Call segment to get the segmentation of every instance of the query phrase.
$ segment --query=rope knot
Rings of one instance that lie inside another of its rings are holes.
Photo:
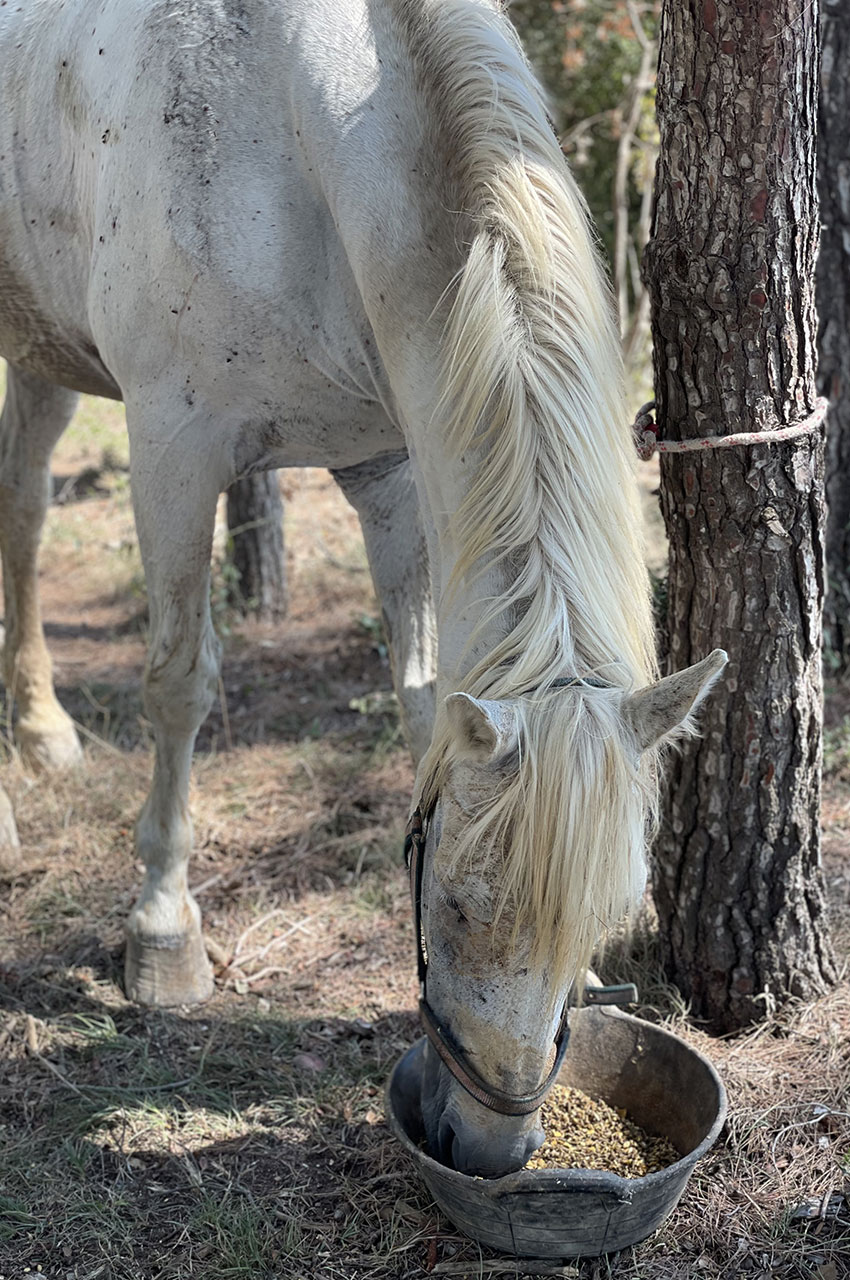
[[[725,435],[716,434],[678,441],[659,441],[658,428],[652,416],[655,406],[655,401],[648,402],[639,409],[633,424],[633,430],[638,456],[645,461],[650,460],[655,452],[664,453],[683,453],[757,444],[775,444],[813,433],[823,425],[829,405],[827,398],[822,397],[817,400],[813,412],[794,424],[781,424],[777,428],[755,432],[742,432]]]
[[[650,461],[657,448],[658,444],[658,428],[653,418],[656,401],[652,400],[643,405],[638,411],[633,424],[633,428],[638,456],[644,461]]]

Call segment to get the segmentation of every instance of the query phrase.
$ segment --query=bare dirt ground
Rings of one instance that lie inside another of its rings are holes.
[[[276,629],[236,623],[226,609],[220,579],[212,597],[226,652],[220,700],[201,733],[194,786],[196,848],[191,877],[218,960],[216,995],[204,1008],[156,1013],[129,1005],[121,990],[122,923],[141,882],[131,830],[150,772],[149,731],[138,690],[144,652],[145,594],[132,529],[120,409],[88,401],[56,455],[56,494],[44,543],[43,598],[60,695],[84,733],[87,765],[79,777],[33,779],[11,757],[2,771],[17,813],[23,846],[21,867],[0,881],[0,1280],[40,1274],[55,1280],[230,1280],[400,1280],[404,1277],[575,1274],[589,1280],[760,1277],[850,1278],[850,979],[814,1005],[787,1008],[747,1035],[716,1042],[700,1031],[655,965],[651,917],[639,929],[629,958],[612,948],[603,971],[608,980],[638,979],[645,1016],[668,1024],[714,1059],[730,1091],[730,1119],[721,1140],[695,1176],[677,1212],[656,1236],[631,1251],[557,1270],[501,1258],[463,1240],[438,1213],[383,1122],[382,1085],[393,1061],[417,1035],[413,950],[400,840],[413,777],[389,696],[390,674],[355,518],[322,472],[285,477],[291,611]],[[826,868],[838,954],[845,961],[850,943],[850,741],[843,690],[833,690],[827,739]]]

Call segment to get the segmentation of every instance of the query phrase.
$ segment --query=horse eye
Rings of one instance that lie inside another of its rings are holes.
[[[453,896],[447,895],[445,900],[450,909],[456,912],[460,921],[465,922],[467,918],[456,900]]]

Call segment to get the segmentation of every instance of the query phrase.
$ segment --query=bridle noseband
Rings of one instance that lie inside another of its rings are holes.
[[[440,1021],[428,1002],[426,992],[428,961],[422,925],[422,890],[427,830],[436,804],[435,800],[424,817],[420,806],[416,807],[407,825],[404,844],[405,861],[409,872],[416,942],[417,966],[420,988],[419,1011],[423,1027],[429,1041],[452,1076],[475,1100],[496,1113],[508,1116],[526,1116],[537,1110],[555,1083],[562,1067],[569,1040],[568,1001],[565,1001],[555,1038],[555,1060],[544,1081],[534,1092],[522,1095],[513,1095],[488,1085],[475,1070],[451,1033]],[[637,992],[632,984],[618,986],[585,988],[585,998],[589,1004],[619,1004],[637,1000]],[[600,688],[610,687],[607,683],[591,679],[567,678],[553,681],[549,687],[562,687],[585,684]]]

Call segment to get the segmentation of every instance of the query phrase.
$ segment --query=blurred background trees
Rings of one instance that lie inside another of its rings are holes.
[[[227,520],[229,535],[228,558],[229,567],[228,588],[229,604],[244,614],[252,613],[261,622],[277,622],[285,616],[287,608],[287,592],[283,526],[283,506],[278,471],[260,473],[235,481],[227,491]]]
[[[527,51],[548,92],[554,123],[565,153],[586,198],[608,256],[618,301],[628,374],[639,385],[649,376],[648,297],[640,278],[640,258],[649,233],[652,181],[657,153],[657,130],[654,117],[654,87],[657,56],[656,35],[660,3],[656,0],[513,0],[508,10]]]

